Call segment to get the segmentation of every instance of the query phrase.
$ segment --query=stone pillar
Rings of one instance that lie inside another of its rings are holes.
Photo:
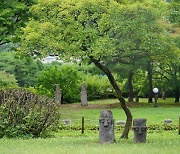
[[[61,96],[60,85],[58,84],[56,84],[55,98],[55,102],[61,104]]]
[[[146,142],[147,129],[146,124],[146,119],[134,119],[133,122],[134,137],[134,142],[137,143],[142,143]]]
[[[100,143],[113,143],[115,142],[114,133],[114,121],[111,110],[102,110],[100,114],[99,125],[99,139]]]
[[[81,87],[81,106],[88,106],[87,95],[87,93],[86,88],[84,82]]]

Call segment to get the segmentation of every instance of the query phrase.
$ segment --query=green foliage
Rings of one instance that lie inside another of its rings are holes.
[[[0,85],[1,89],[3,87],[17,87],[17,80],[16,80],[14,75],[7,73],[4,71],[0,71]]]
[[[56,84],[60,84],[60,86],[62,94],[62,99],[63,103],[70,103],[78,101],[80,98],[80,87],[81,79],[80,74],[76,68],[71,65],[65,64],[59,67],[55,66],[54,67],[50,67],[43,71],[41,75],[38,77],[37,82],[37,91],[38,89],[39,93],[44,94],[49,96],[54,97],[55,90],[55,86]]]
[[[35,60],[28,58],[30,59],[26,59],[24,58],[20,59],[17,57],[15,52],[0,52],[0,71],[4,71],[5,70],[6,72],[14,75],[17,81],[19,86],[33,86],[35,85],[35,81],[40,72],[43,68],[43,66],[41,62],[37,60],[36,62]]]
[[[148,126],[147,127],[148,132],[163,131],[173,131],[171,130],[175,131],[178,130],[178,126],[177,125],[169,124],[151,124]],[[59,130],[73,130],[78,131],[82,130],[82,126],[80,125],[60,125],[59,128]],[[91,124],[87,125],[86,125],[84,129],[86,131],[93,131],[97,132],[99,130],[99,126],[98,125],[94,125]],[[123,130],[124,129],[124,125],[115,125],[115,127],[114,128],[116,132],[119,132]]]
[[[112,24],[109,20],[109,18],[116,18],[110,15],[113,11],[117,12],[119,9],[114,1],[109,2],[105,0],[100,1],[92,0],[93,1],[84,0],[80,1],[76,0],[75,1],[65,0],[60,1],[56,0],[52,1],[47,0],[45,1],[39,1],[39,3],[31,8],[31,12],[33,13],[34,17],[24,29],[24,34],[25,34],[22,38],[22,43],[21,52],[27,55],[33,55],[33,50],[35,49],[39,51],[43,54],[46,54],[52,51],[59,54],[60,57],[64,56],[68,59],[74,57],[74,58],[85,59],[90,56],[100,57],[108,55],[111,55],[113,47],[112,42],[107,33],[108,30]]]
[[[108,80],[107,76],[92,75],[88,74],[89,75],[86,75],[84,80],[87,90],[88,96],[88,100],[96,99],[100,99],[101,97],[101,99],[106,98],[115,97],[115,93],[113,89]]]
[[[54,100],[52,100],[47,97],[35,95],[35,94],[28,91],[24,89],[8,89],[4,90],[0,90],[0,138],[5,137],[38,137],[46,133],[49,133],[46,131],[54,129],[58,124],[60,116],[59,110],[59,106],[52,101]]]
[[[140,95],[138,96],[145,97],[148,93],[148,88],[147,77],[147,73],[144,71],[140,69],[138,71],[137,69],[133,78],[134,93]]]
[[[167,55],[172,51],[172,46],[171,41],[167,35],[167,31],[160,26],[156,21],[162,17],[155,7],[167,4],[161,1],[160,3],[155,0],[151,3],[148,1],[140,1],[126,5],[123,5],[112,0],[108,1],[104,0],[91,0],[93,1],[84,0],[80,1],[76,0],[72,1],[68,0],[64,0],[60,1],[56,0],[51,1],[47,0],[45,1],[41,1],[30,9],[34,17],[27,25],[24,29],[24,35],[22,38],[22,44],[20,52],[27,56],[34,55],[34,50],[41,51],[42,56],[52,51],[59,54],[59,57],[64,57],[68,59],[75,59],[85,60],[93,57],[98,60],[106,62],[108,58],[110,63],[115,62],[116,58],[123,57],[123,59],[130,63],[134,64],[141,59],[149,60],[149,58],[154,61],[158,61],[166,59]]]
[[[30,16],[29,9],[30,6],[35,3],[35,0],[14,0],[1,0],[0,9],[0,45],[10,42],[17,42],[19,39],[20,31],[22,26],[24,26],[26,21],[28,21],[28,17]]]
[[[117,14],[113,14],[117,16],[116,22],[113,23],[117,24],[118,25],[114,28],[118,29],[115,32],[115,29],[111,29],[111,34],[110,34],[114,39],[116,45],[117,57],[123,57],[127,62],[131,63],[135,63],[141,59],[143,58],[147,59],[150,58],[154,60],[161,60],[165,59],[165,56],[172,50],[171,47],[172,44],[168,38],[165,29],[161,28],[157,21],[161,16],[160,15],[156,10],[156,9],[151,6],[146,6],[145,7],[143,3],[137,3],[130,5],[126,6],[122,6],[119,13]],[[112,23],[114,19],[111,20]]]
[[[172,3],[171,1],[169,8],[170,6],[170,11],[169,20],[173,23],[177,23],[180,27],[180,4],[178,0],[172,0]]]

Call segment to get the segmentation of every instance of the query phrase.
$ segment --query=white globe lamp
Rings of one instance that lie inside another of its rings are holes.
[[[153,91],[156,95],[159,91],[158,88],[154,88]]]

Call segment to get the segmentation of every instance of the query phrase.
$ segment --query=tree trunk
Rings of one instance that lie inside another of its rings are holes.
[[[148,91],[149,89],[148,103],[152,103],[153,101],[153,92],[152,79],[152,65],[150,61],[148,61],[147,65],[148,79],[149,83],[149,87]]]
[[[128,135],[131,128],[132,122],[132,115],[130,111],[125,102],[125,100],[122,96],[122,92],[117,84],[117,83],[114,78],[114,77],[107,67],[103,65],[100,61],[97,60],[92,57],[89,57],[94,64],[101,70],[106,74],[111,84],[116,92],[117,97],[121,104],[121,106],[125,113],[127,118],[126,121],[125,127],[123,132],[121,136],[121,138],[128,138]]]
[[[133,94],[133,86],[132,82],[133,78],[133,70],[131,70],[129,71],[128,80],[128,87],[129,91],[128,102],[133,102],[133,97],[134,99]]]
[[[165,92],[163,90],[162,95],[162,99],[165,100],[166,98]]]
[[[179,94],[180,96],[179,88],[180,87],[176,86],[175,93],[175,103],[179,103]]]
[[[139,97],[137,93],[135,99],[136,103],[140,102],[139,101]]]

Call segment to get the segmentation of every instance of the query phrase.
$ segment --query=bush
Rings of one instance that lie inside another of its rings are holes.
[[[65,64],[59,67],[59,68],[56,66],[48,68],[44,71],[42,73],[39,77],[37,81],[37,91],[38,89],[39,93],[44,94],[49,96],[54,97],[55,90],[55,86],[56,84],[60,84],[61,91],[62,95],[62,102],[65,103],[71,103],[76,102],[80,100],[80,87],[81,79],[80,74],[76,68],[71,65],[65,65]]]
[[[16,80],[14,75],[12,74],[7,73],[4,71],[0,71],[0,87],[17,87],[17,80]]]
[[[85,84],[87,89],[88,97],[89,100],[97,99],[110,98],[114,97],[115,95],[115,93],[107,77],[106,76],[92,75],[91,76],[90,74],[85,77]]]
[[[59,122],[60,115],[59,110],[59,106],[53,102],[53,100],[47,97],[37,95],[28,91],[25,89],[8,89],[4,90],[0,90],[0,138],[5,137],[38,137],[44,134],[47,134],[49,130],[51,130],[55,129]]]
[[[174,131],[178,130],[178,126],[177,125],[169,124],[171,125],[163,124],[152,124],[147,126],[148,133],[152,132],[167,131]],[[71,130],[78,131],[82,130],[82,125],[77,124],[75,125],[65,125],[61,124],[58,129],[61,130]],[[88,124],[87,126],[86,124],[84,130],[87,131],[92,131],[97,132],[99,130],[99,126],[97,125]],[[124,125],[116,125],[115,124],[114,129],[117,133],[123,130],[124,130]],[[133,132],[133,129],[132,130]]]

